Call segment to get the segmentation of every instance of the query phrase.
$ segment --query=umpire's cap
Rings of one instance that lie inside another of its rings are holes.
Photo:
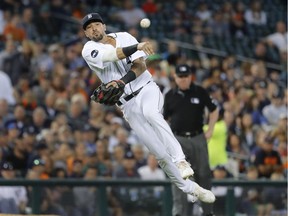
[[[176,74],[179,76],[188,75],[193,73],[192,69],[191,68],[191,67],[186,64],[179,64],[181,65],[177,65],[176,68]]]
[[[89,13],[91,14],[87,14],[82,20],[82,26],[84,30],[86,29],[87,25],[88,25],[93,22],[99,22],[104,23],[101,17],[98,13]]]

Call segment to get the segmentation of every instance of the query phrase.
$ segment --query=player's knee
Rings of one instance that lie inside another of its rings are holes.
[[[165,156],[165,154],[160,152],[157,153],[159,154],[154,154],[156,159],[158,162],[164,160]]]

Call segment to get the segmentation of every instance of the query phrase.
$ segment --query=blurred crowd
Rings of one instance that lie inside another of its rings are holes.
[[[173,78],[176,65],[184,63],[190,65],[193,71],[193,81],[206,87],[220,108],[220,116],[211,139],[208,143],[211,171],[215,179],[233,178],[254,180],[259,178],[278,180],[287,178],[287,106],[288,102],[287,77],[287,20],[276,20],[273,31],[257,40],[252,61],[239,61],[235,55],[218,56],[180,47],[176,41],[172,39],[164,44],[147,34],[142,36],[138,21],[152,14],[165,13],[166,4],[172,5],[174,9],[173,17],[167,21],[174,35],[191,35],[191,43],[201,50],[205,37],[214,34],[222,37],[240,38],[247,34],[246,23],[267,26],[268,15],[261,7],[262,1],[254,1],[248,5],[241,1],[235,2],[235,6],[229,1],[222,3],[220,8],[213,8],[212,1],[199,1],[193,14],[187,10],[187,1],[134,1],[130,0],[118,1],[37,0],[33,1],[3,0],[0,5],[0,145],[1,178],[7,179],[20,178],[34,179],[67,178],[87,179],[108,178],[166,179],[163,171],[158,168],[157,162],[130,128],[117,107],[104,106],[90,101],[90,95],[100,82],[93,72],[88,68],[81,55],[82,47],[86,40],[79,22],[83,16],[94,8],[110,8],[111,13],[98,11],[107,22],[108,30],[113,28],[113,23],[122,23],[120,31],[128,31],[140,41],[150,40],[157,54],[148,57],[146,61],[148,69],[164,94],[175,85]],[[62,215],[93,215],[94,209],[86,208],[89,202],[95,202],[95,188],[74,188],[72,191],[64,187],[60,189],[43,189],[41,213],[56,213]],[[239,203],[238,211],[263,214],[287,208],[283,202],[288,196],[283,190],[272,198],[268,190],[239,190],[239,196],[243,202]],[[32,189],[23,190],[20,186],[17,192],[5,191],[2,187],[0,197],[8,202],[0,202],[0,212],[11,209],[8,213],[27,212]],[[112,215],[122,215],[123,203],[118,199],[123,190],[111,190],[108,197]],[[61,208],[57,203],[70,200],[73,193],[78,195],[71,203],[78,203],[77,209]],[[225,196],[227,187],[214,187],[214,192],[220,199]],[[270,47],[276,48],[279,58],[271,58],[266,51]],[[152,190],[153,197],[159,197],[161,187]],[[273,63],[278,67],[271,67],[266,63]]]

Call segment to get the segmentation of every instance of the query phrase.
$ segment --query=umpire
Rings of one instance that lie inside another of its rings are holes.
[[[164,118],[171,123],[171,128],[182,147],[187,159],[191,164],[193,169],[195,172],[194,176],[195,180],[198,184],[206,189],[211,189],[211,173],[209,163],[207,145],[207,141],[211,136],[213,132],[214,126],[218,118],[218,107],[214,104],[207,91],[202,87],[193,83],[192,78],[192,70],[188,65],[184,64],[176,66],[176,72],[174,76],[176,84],[176,88],[171,90],[165,95],[164,110]],[[187,195],[185,194],[173,185],[172,187],[173,197],[173,216],[184,216],[188,215],[188,208]],[[202,203],[203,215],[213,215],[212,210],[212,204],[206,204]],[[204,134],[203,130],[204,118],[206,110],[207,107],[209,112],[208,129]]]

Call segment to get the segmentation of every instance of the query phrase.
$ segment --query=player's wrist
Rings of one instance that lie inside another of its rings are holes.
[[[126,84],[136,79],[136,73],[134,71],[130,70],[129,70],[126,75],[123,76],[120,80]]]
[[[138,49],[138,44],[135,44],[127,47],[123,47],[122,50],[122,51],[126,57],[127,57],[135,53]]]

